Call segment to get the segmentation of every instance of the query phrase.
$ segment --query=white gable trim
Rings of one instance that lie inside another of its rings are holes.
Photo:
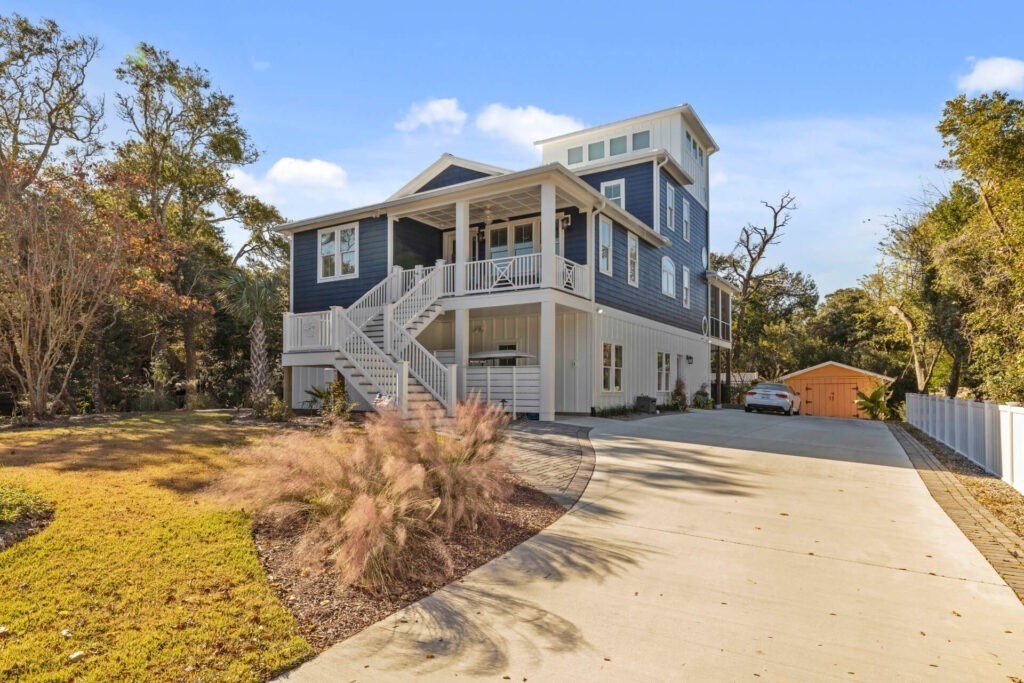
[[[390,196],[388,200],[396,199],[414,194],[432,179],[451,166],[457,166],[481,172],[491,176],[508,174],[509,170],[454,156],[445,152],[441,157],[396,192]]]
[[[820,368],[827,366],[833,366],[850,370],[873,376],[891,383],[895,379],[884,375],[834,361],[827,361],[807,368],[805,368],[782,376],[778,379],[783,380]]]

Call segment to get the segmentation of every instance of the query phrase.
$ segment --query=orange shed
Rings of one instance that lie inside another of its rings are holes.
[[[802,401],[801,414],[828,417],[857,418],[867,418],[855,405],[858,390],[868,394],[882,383],[888,383],[894,380],[886,376],[833,361],[823,363],[782,376],[779,381],[788,383],[795,391],[800,392]]]

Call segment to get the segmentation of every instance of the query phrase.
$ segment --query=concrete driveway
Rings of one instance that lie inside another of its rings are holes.
[[[666,416],[631,422],[586,419],[597,456],[595,474],[577,507],[546,531],[456,583],[334,647],[285,678],[292,681],[384,681],[472,679],[527,681],[718,681],[722,680],[849,681],[1009,681],[1024,676],[1024,606],[932,499],[903,452],[883,424],[720,411]]]

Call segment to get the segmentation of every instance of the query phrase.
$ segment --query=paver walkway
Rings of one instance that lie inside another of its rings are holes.
[[[560,423],[529,421],[524,420],[512,423],[498,454],[514,473],[538,489],[543,491],[564,507],[569,509],[575,504],[586,487],[594,470],[595,455],[588,438],[590,427]]]
[[[385,681],[473,679],[526,681],[837,681],[1009,681],[1024,677],[1024,605],[932,498],[903,451],[883,424],[861,421],[704,411],[631,422],[585,419],[597,457],[594,475],[578,505],[545,531],[459,581],[337,645],[286,678],[295,681]]]

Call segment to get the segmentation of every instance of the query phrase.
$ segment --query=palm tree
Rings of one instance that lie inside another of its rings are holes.
[[[266,337],[266,318],[284,309],[283,289],[280,277],[274,274],[254,272],[250,270],[239,269],[232,271],[221,280],[218,296],[227,311],[251,323],[249,328],[251,385],[250,400],[257,403],[269,393],[269,374]]]

